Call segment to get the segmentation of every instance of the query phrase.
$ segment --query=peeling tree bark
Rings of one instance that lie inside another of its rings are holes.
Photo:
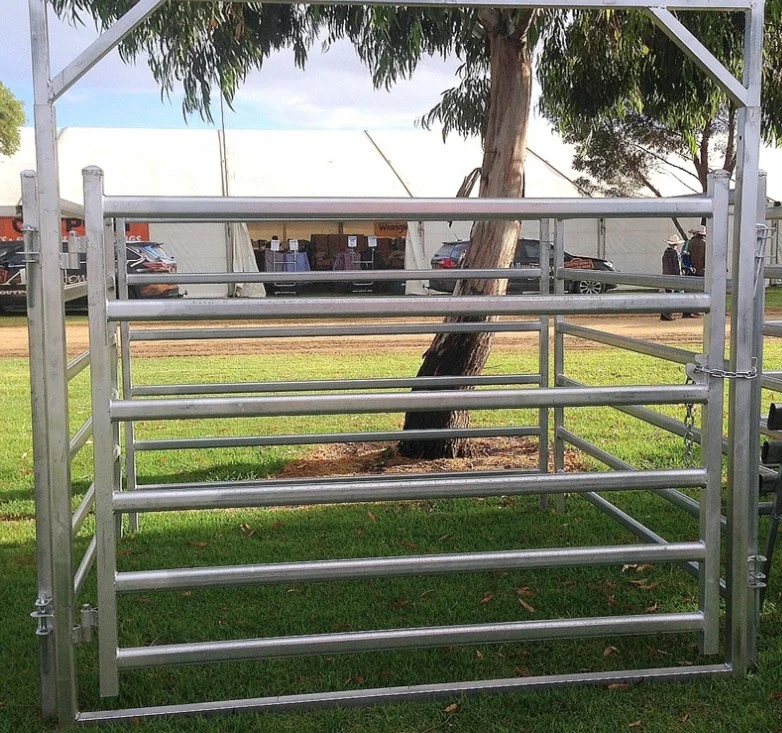
[[[525,33],[532,16],[525,17],[522,30],[508,31],[508,14],[495,12],[491,19],[485,18],[486,40],[489,45],[491,82],[480,191],[480,197],[515,198],[521,197],[526,147],[526,137],[531,97],[532,61]],[[492,334],[484,332],[465,334],[438,334],[426,352],[417,376],[476,375],[481,373],[491,350]],[[510,266],[519,234],[519,221],[475,221],[471,235],[471,244],[464,264],[465,268],[501,268]],[[398,446],[403,456],[422,458],[457,457],[469,455],[469,443],[465,438],[433,441],[402,440]],[[464,411],[450,412],[411,412],[406,415],[404,429],[460,428],[469,426],[469,413]],[[492,295],[504,293],[508,281],[484,280],[464,280],[457,283],[455,295]],[[448,317],[445,322],[488,322],[491,317]]]

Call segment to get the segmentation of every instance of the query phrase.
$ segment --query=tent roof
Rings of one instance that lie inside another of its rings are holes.
[[[465,176],[481,164],[480,142],[451,136],[445,144],[438,132],[420,130],[404,131],[338,131],[226,130],[225,141],[228,195],[245,196],[378,196],[454,197]],[[215,130],[91,128],[63,128],[58,137],[62,199],[82,202],[81,170],[88,165],[97,165],[105,171],[105,189],[108,194],[139,195],[222,195],[221,134]],[[572,169],[573,149],[538,120],[531,121],[525,177],[527,197],[570,197],[582,195],[573,181],[580,175]],[[0,207],[16,207],[20,201],[20,171],[35,168],[33,128],[24,128],[20,152],[10,158],[0,156]],[[696,192],[693,179],[671,167],[655,174],[654,183],[665,195],[682,195]],[[760,163],[769,171],[768,195],[782,198],[782,149],[763,149]]]

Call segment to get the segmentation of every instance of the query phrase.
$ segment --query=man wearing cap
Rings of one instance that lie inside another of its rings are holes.
[[[703,277],[705,272],[706,232],[706,226],[700,225],[688,231],[692,236],[685,244],[683,248],[681,257],[684,274],[689,275]],[[690,313],[683,313],[683,318],[696,318],[698,314]]]
[[[682,273],[679,253],[677,247],[685,242],[677,235],[671,235],[666,241],[667,246],[662,257],[662,274],[680,276]],[[675,319],[670,312],[664,312],[660,315],[660,319],[664,321],[671,321]],[[676,292],[671,289],[666,289],[666,293]]]

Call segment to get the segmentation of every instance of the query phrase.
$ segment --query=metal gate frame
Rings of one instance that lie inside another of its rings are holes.
[[[55,101],[166,0],[142,0],[55,77],[51,75],[46,0],[29,0],[33,66],[35,130],[38,182],[30,172],[23,175],[25,231],[28,254],[31,362],[38,555],[38,595],[35,612],[41,644],[42,713],[63,725],[112,718],[228,709],[228,702],[80,714],[76,699],[75,628],[85,635],[95,616],[87,609],[77,625],[74,601],[95,556],[112,557],[116,513],[148,508],[141,491],[110,497],[119,479],[119,461],[114,456],[119,421],[136,419],[147,408],[116,402],[110,415],[94,411],[95,435],[97,493],[92,488],[75,514],[71,510],[70,460],[91,434],[89,421],[70,438],[67,381],[90,364],[94,401],[110,406],[116,383],[116,336],[108,324],[157,314],[151,304],[105,301],[105,281],[96,282],[94,266],[89,290],[93,315],[105,306],[107,319],[91,320],[91,351],[68,363],[61,268],[60,208]],[[632,0],[573,0],[566,2],[547,0],[473,0],[472,6],[611,8],[644,9],[664,32],[725,91],[740,110],[729,370],[750,375],[757,365],[760,331],[754,297],[756,226],[764,207],[758,168],[763,11],[762,0],[682,0],[654,3]],[[88,173],[85,198],[90,256],[108,262],[113,255],[104,217],[162,216],[168,218],[209,215],[216,220],[251,220],[261,203],[266,216],[430,219],[496,217],[550,218],[601,214],[663,216],[673,213],[713,216],[718,195],[677,200],[592,202],[479,200],[473,201],[382,200],[366,204],[359,200],[297,200],[217,199],[198,202],[209,207],[192,209],[184,199],[135,199],[103,196],[98,171]],[[752,581],[756,552],[759,380],[737,379],[730,381],[728,442],[730,499],[727,523],[730,553],[726,584],[729,606],[727,663],[705,667],[611,673],[608,679],[683,678],[715,673],[746,674],[756,657],[756,595]],[[746,21],[743,81],[736,80],[669,11],[678,10],[744,11]],[[412,699],[471,691],[513,689],[606,680],[606,676],[565,675],[552,678],[488,681],[355,693],[297,696],[288,705],[361,704],[401,698]],[[469,310],[562,316],[577,312],[652,312],[659,308],[659,297],[619,298],[610,306],[587,299],[560,307],[543,295],[464,305]],[[584,401],[585,389],[559,386],[541,388],[528,405],[554,409],[558,445],[572,437],[564,431],[561,409]],[[96,509],[98,534],[74,574],[73,537],[91,508],[93,495],[105,492]],[[713,293],[676,295],[666,302],[673,308],[709,310]],[[667,394],[666,400],[708,402],[711,386],[699,384]],[[713,642],[705,611],[675,619],[682,627],[702,631],[707,649]],[[561,493],[563,476],[549,475],[526,480],[529,491]],[[229,301],[203,312],[239,317],[245,304]],[[278,697],[273,701],[229,701],[232,708],[286,707]],[[620,389],[602,390],[606,404],[635,404]],[[677,476],[678,486],[709,482],[708,471]],[[394,405],[418,409],[425,403],[398,397]],[[104,589],[101,616],[111,613],[112,600]],[[453,3],[423,0],[409,5],[452,7]],[[101,651],[102,663],[110,668],[115,651]],[[448,315],[448,307],[433,303],[427,312]],[[587,479],[583,480],[583,491],[600,490]],[[432,404],[445,407],[449,400],[434,396]],[[109,672],[104,690],[110,694],[114,686]],[[104,639],[113,635],[101,622],[99,630]],[[111,461],[107,465],[105,445],[111,443]],[[399,299],[387,307],[399,313]],[[179,304],[171,303],[166,312],[175,313]],[[709,531],[713,534],[713,496]],[[713,600],[714,574],[709,575]],[[625,483],[639,481],[623,475]]]

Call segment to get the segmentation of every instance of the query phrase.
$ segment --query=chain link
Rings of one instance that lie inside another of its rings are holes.
[[[692,371],[695,373],[703,373],[717,378],[734,379],[738,378],[749,379],[754,379],[758,377],[757,361],[757,357],[751,357],[751,366],[749,370],[741,371],[732,371],[719,368],[713,368],[705,367],[699,364],[694,365]],[[688,377],[688,384],[693,382]]]
[[[694,466],[694,445],[695,441],[694,437],[695,411],[695,407],[693,403],[685,403],[684,434],[684,463],[685,467],[690,467]],[[688,385],[694,384],[694,380],[688,376],[685,383]]]

